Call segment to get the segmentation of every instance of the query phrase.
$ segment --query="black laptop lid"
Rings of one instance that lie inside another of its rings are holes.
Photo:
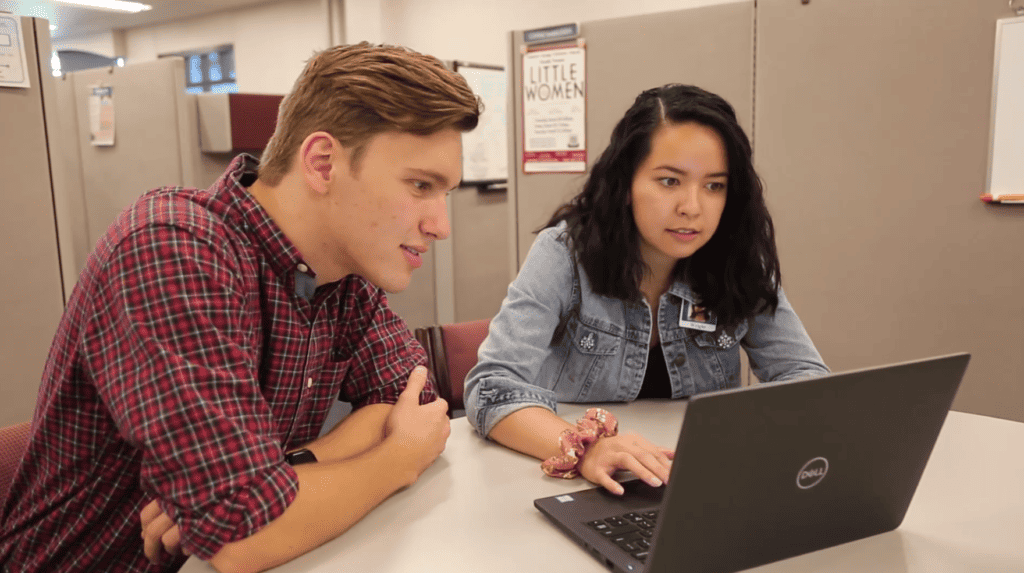
[[[896,529],[902,521],[969,361],[969,354],[954,355],[800,381],[769,384],[693,397],[688,405],[670,480],[672,495],[666,497],[647,571],[654,573],[679,572],[732,572]]]

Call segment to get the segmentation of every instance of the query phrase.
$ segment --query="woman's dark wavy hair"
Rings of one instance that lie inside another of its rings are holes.
[[[719,96],[694,86],[670,84],[642,92],[614,129],[610,143],[594,165],[580,193],[558,209],[543,228],[553,227],[566,220],[570,245],[597,294],[628,300],[641,300],[640,283],[647,269],[640,252],[640,237],[629,202],[634,176],[639,166],[649,155],[652,136],[661,125],[695,122],[715,130],[725,144],[728,158],[728,176],[726,204],[718,227],[711,239],[691,257],[678,261],[673,278],[687,281],[702,304],[716,313],[719,325],[731,326],[766,311],[774,312],[779,304],[777,292],[781,279],[773,225],[763,197],[763,184],[753,168],[750,142],[738,123],[733,107]]]

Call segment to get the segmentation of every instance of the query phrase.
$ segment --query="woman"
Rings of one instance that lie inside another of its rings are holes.
[[[545,461],[542,466],[549,475],[572,477],[578,474],[616,494],[623,491],[612,475],[622,468],[657,487],[668,479],[672,452],[634,434],[615,435],[614,418],[594,409],[575,428],[554,414],[557,402],[627,401],[645,397],[680,398],[703,392],[739,386],[740,345],[746,350],[752,370],[761,381],[774,381],[827,374],[826,367],[782,291],[773,227],[763,198],[762,185],[751,164],[751,147],[730,105],[719,96],[692,86],[669,85],[642,92],[614,129],[610,144],[597,161],[580,194],[557,210],[536,239],[480,349],[479,362],[468,375],[465,389],[467,416],[480,434]]]

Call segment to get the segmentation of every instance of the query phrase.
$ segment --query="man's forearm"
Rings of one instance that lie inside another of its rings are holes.
[[[414,482],[419,474],[402,462],[407,454],[390,442],[385,442],[364,453],[348,459],[299,465],[295,468],[299,478],[299,489],[294,501],[283,514],[252,536],[224,546],[209,562],[221,573],[262,571],[286,562],[319,546],[344,532],[397,490]]]
[[[384,439],[386,421],[393,407],[391,404],[371,404],[353,411],[326,434],[303,447],[311,450],[319,461],[336,461],[351,458],[368,451],[372,448],[381,444]]]

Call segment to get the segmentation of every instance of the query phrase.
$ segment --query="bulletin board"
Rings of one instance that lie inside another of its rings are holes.
[[[506,106],[507,74],[503,67],[455,61],[454,69],[466,79],[472,91],[482,99],[484,108],[477,127],[470,132],[463,134],[463,186],[477,186],[482,190],[504,189],[508,179],[507,122]]]
[[[991,119],[991,132],[987,194],[996,202],[1024,202],[1024,112],[1024,17],[1001,19],[997,21]]]

